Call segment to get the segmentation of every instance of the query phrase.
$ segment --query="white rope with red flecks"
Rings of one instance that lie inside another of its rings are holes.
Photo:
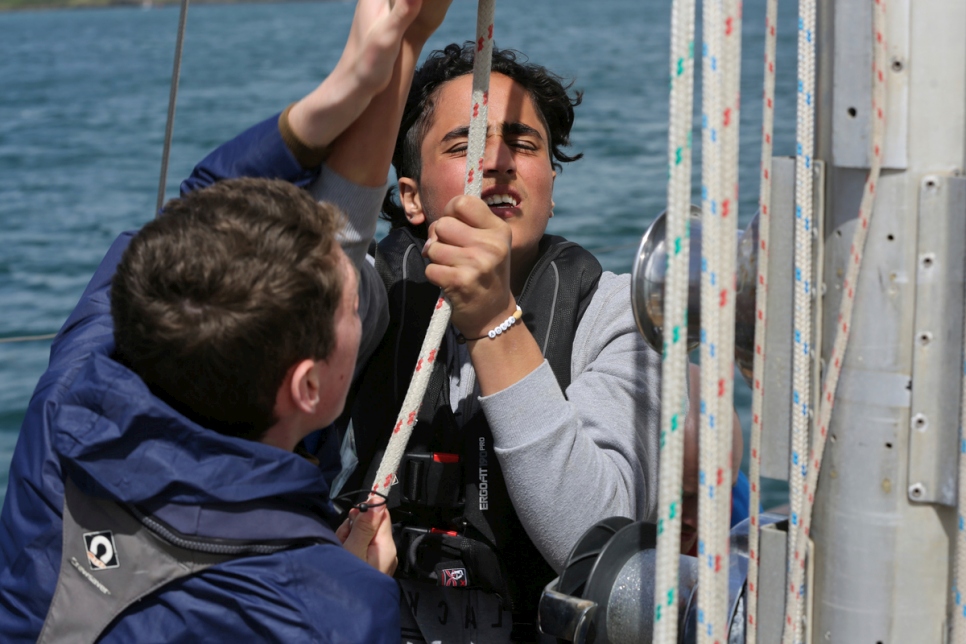
[[[720,357],[718,363],[717,389],[719,421],[715,429],[718,441],[718,468],[716,474],[720,493],[716,497],[718,508],[715,538],[725,574],[717,574],[716,603],[718,615],[725,619],[721,642],[727,641],[730,629],[729,612],[729,571],[732,483],[735,329],[736,259],[738,224],[739,184],[738,180],[739,148],[742,10],[741,0],[723,0],[722,51],[721,183],[722,197],[718,238],[721,266],[720,272],[719,309]]]
[[[693,111],[695,0],[674,0],[672,7],[670,71],[668,189],[666,236],[668,264],[664,303],[663,362],[662,366],[659,505],[653,644],[676,644],[678,640],[678,594],[682,508],[682,488],[685,421],[687,410],[687,318],[692,149],[691,138]]]
[[[855,294],[875,199],[876,189],[882,167],[885,130],[885,112],[887,71],[885,67],[887,58],[885,31],[885,0],[873,0],[873,45],[872,162],[860,205],[857,223],[850,248],[849,262],[842,288],[842,298],[837,319],[835,340],[824,380],[819,408],[818,433],[813,436],[804,491],[805,501],[799,520],[796,542],[795,561],[791,568],[792,577],[790,587],[796,589],[794,601],[786,607],[786,642],[790,626],[794,633],[794,641],[798,644],[805,642],[803,624],[805,592],[804,582],[805,570],[805,545],[809,537],[814,495],[818,480],[837,386],[850,334]]]
[[[395,476],[415,424],[417,415],[428,386],[432,369],[451,316],[451,306],[441,294],[437,302],[419,354],[412,379],[373,484],[373,491],[385,494],[395,481]],[[464,194],[480,197],[481,193],[483,169],[483,158],[486,144],[487,122],[487,105],[492,53],[495,5],[495,0],[480,0],[478,7],[476,49],[473,68],[472,109],[469,132]]]
[[[772,181],[776,42],[777,0],[768,0],[766,7],[762,142],[761,154],[757,264],[755,350],[754,354],[749,478],[750,486],[750,510],[749,543],[746,613],[747,613],[746,644],[757,644],[757,615],[759,567],[759,530],[761,443],[764,384],[765,337],[768,283],[768,243],[770,232],[770,212]]]

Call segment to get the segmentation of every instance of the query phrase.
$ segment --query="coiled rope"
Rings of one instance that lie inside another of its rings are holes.
[[[759,567],[759,530],[761,442],[764,383],[765,337],[768,288],[768,243],[770,232],[770,208],[771,204],[775,79],[777,0],[768,0],[766,8],[765,33],[765,57],[761,159],[760,178],[757,265],[755,347],[753,373],[749,479],[750,487],[750,515],[748,573],[746,596],[747,623],[746,628],[746,644],[757,644],[757,614]]]
[[[693,110],[695,0],[674,0],[672,7],[670,69],[668,195],[667,220],[668,267],[665,287],[661,411],[659,509],[653,643],[658,644],[676,644],[678,623],[677,598],[678,594],[684,440],[684,425],[687,412],[687,319],[692,148],[691,130]]]
[[[442,339],[450,321],[451,307],[444,297],[440,294],[419,353],[413,376],[384,455],[377,472],[373,487],[373,491],[385,493],[392,484],[414,426],[419,409],[425,394]],[[469,132],[464,194],[480,197],[481,193],[487,126],[487,106],[492,54],[495,0],[480,0],[478,7],[476,47],[473,70],[472,109]]]
[[[806,482],[803,489],[804,499],[796,539],[796,564],[792,568],[791,586],[797,589],[792,607],[786,606],[786,642],[790,618],[798,631],[795,642],[804,642],[801,621],[804,611],[804,576],[805,572],[804,547],[809,537],[814,495],[818,480],[837,386],[850,334],[855,293],[874,203],[876,188],[882,167],[885,126],[886,72],[885,5],[884,0],[874,0],[873,23],[873,44],[872,161],[859,209],[858,219],[850,249],[850,258],[842,288],[843,294],[837,319],[835,340],[824,380],[819,408],[818,433],[813,437]]]

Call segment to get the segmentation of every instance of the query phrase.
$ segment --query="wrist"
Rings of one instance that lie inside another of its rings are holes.
[[[291,124],[290,113],[297,103],[291,103],[280,115],[278,121],[278,129],[285,145],[299,163],[303,169],[312,169],[318,167],[325,161],[329,148],[325,145],[314,147],[308,144],[296,134]]]
[[[421,33],[415,32],[412,28],[403,35],[403,44],[415,52],[418,57],[432,33],[432,30],[428,33]]]
[[[461,344],[486,340],[493,340],[507,332],[521,321],[523,313],[521,307],[514,302],[512,304],[513,310],[505,317],[488,328],[488,330],[482,330],[476,335],[469,336],[459,333],[457,337],[457,342]]]
[[[354,122],[370,103],[373,97],[353,73],[345,69],[346,65],[340,60],[335,69],[318,87],[291,107],[287,116],[290,133],[305,146],[311,149],[320,149],[329,145],[347,128]]]

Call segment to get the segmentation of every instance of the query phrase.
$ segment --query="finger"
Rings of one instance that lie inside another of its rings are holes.
[[[466,279],[463,274],[463,269],[453,267],[440,264],[432,263],[425,268],[425,275],[428,281],[442,289],[446,292],[451,301],[453,297],[465,283]]]
[[[428,250],[432,244],[437,241],[436,228],[438,221],[433,221],[429,226],[427,232],[427,239],[425,243],[421,252],[423,257],[428,257]]]
[[[467,246],[477,240],[482,230],[469,224],[462,220],[454,217],[444,217],[434,223],[433,235],[436,241],[444,242],[452,245]]]
[[[466,247],[447,244],[438,241],[431,246],[426,255],[432,264],[456,269],[460,282],[448,282],[446,286],[457,287],[475,286],[484,289],[501,284],[504,280],[502,266],[506,253],[501,253],[494,250],[490,251],[479,247]]]
[[[371,510],[364,513],[357,513],[351,522],[350,532],[343,544],[346,549],[364,561],[367,561],[367,551],[369,546],[377,532],[379,516]]]
[[[502,311],[506,304],[506,300],[494,286],[493,280],[487,279],[478,272],[464,267],[454,267],[431,264],[426,269],[425,274],[428,281],[442,289],[454,308],[454,312],[471,310],[480,315],[486,317],[487,321],[495,315],[494,311]]]
[[[461,221],[474,228],[495,228],[505,224],[502,219],[493,213],[488,206],[481,198],[468,195],[458,195],[448,202],[443,213],[444,217],[452,217]]]
[[[338,538],[340,542],[344,544],[350,532],[351,524],[350,520],[347,518],[338,528],[335,532],[336,537]]]
[[[445,217],[437,222],[435,232],[436,241],[459,247],[470,248],[475,248],[482,252],[490,254],[501,262],[510,251],[512,236],[509,226],[499,221],[495,227],[485,228],[479,228],[460,220],[450,217]]]
[[[380,506],[372,510],[376,523],[376,532],[367,550],[367,562],[377,569],[389,575],[393,574],[397,560],[397,554],[395,544],[392,535],[391,521],[388,512],[384,506]]]

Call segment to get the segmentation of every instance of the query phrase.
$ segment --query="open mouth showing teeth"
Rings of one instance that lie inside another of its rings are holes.
[[[518,205],[517,201],[511,195],[505,194],[499,195],[492,195],[484,199],[485,203],[490,206],[498,208],[515,207]]]

